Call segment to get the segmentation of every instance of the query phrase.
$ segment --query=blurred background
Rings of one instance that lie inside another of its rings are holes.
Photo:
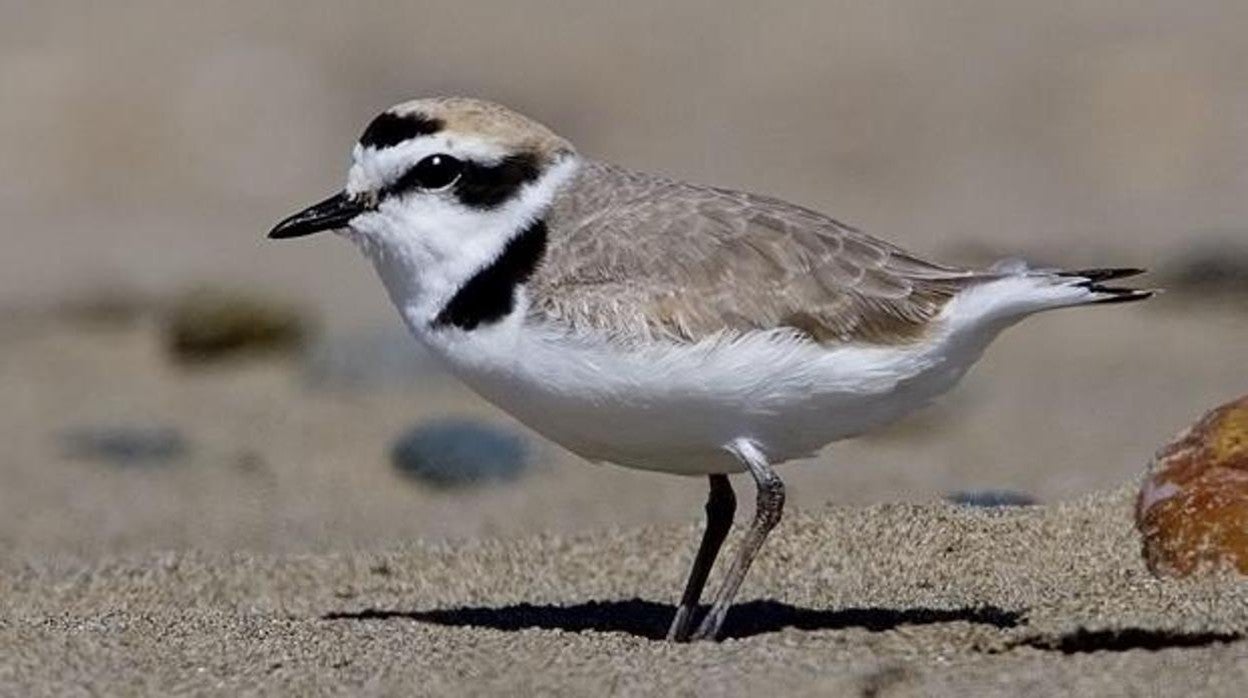
[[[1006,255],[1066,266],[1139,265],[1168,293],[1154,303],[1048,314],[1006,333],[966,382],[938,406],[881,433],[835,446],[817,459],[784,467],[795,506],[932,498],[991,490],[1043,503],[1136,478],[1154,449],[1207,408],[1248,390],[1248,5],[1241,1],[1044,3],[991,0],[846,2],[411,3],[267,2],[6,2],[0,15],[0,553],[96,553],[169,548],[302,550],[700,519],[705,481],[588,465],[538,438],[439,372],[404,335],[370,267],[344,242],[329,236],[278,245],[263,238],[275,220],[342,187],[350,145],[373,114],[408,97],[459,93],[503,102],[552,126],[591,156],[700,182],[764,192],[810,206],[944,262],[981,263]]]

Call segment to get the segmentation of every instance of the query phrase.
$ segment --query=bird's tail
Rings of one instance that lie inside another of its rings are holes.
[[[1087,298],[1073,304],[1104,304],[1129,302],[1147,299],[1156,293],[1157,289],[1141,289],[1109,285],[1104,282],[1132,277],[1145,273],[1146,270],[1134,268],[1097,268],[1078,270],[1050,272],[1060,279],[1068,280],[1073,287],[1080,288],[1088,292]]]
[[[1003,262],[991,268],[982,280],[958,294],[946,310],[954,328],[969,330],[976,334],[986,327],[995,332],[1031,314],[1056,308],[1137,301],[1154,295],[1155,289],[1139,289],[1112,285],[1108,282],[1141,274],[1144,270],[1129,268],[1104,268],[1079,270],[1033,269],[1016,262]]]

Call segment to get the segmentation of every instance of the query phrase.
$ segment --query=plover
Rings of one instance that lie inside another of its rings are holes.
[[[1017,263],[976,270],[933,263],[818,212],[771,197],[682,182],[581,157],[570,143],[537,122],[496,104],[461,97],[407,101],[376,116],[355,144],[344,190],[278,223],[268,237],[290,238],[333,229],[353,241],[371,261],[410,332],[468,386],[533,429],[589,460],[710,479],[706,527],[668,637],[677,641],[715,638],[756,553],[781,516],[785,493],[774,466],[905,416],[954,386],[999,332],[1032,313],[1053,308],[1141,300],[1151,291],[1106,285],[1140,270],[1115,268],[1075,271],[1027,268]],[[693,626],[702,590],[735,513],[735,497],[727,475],[748,471],[757,485],[757,512],[707,613]]]

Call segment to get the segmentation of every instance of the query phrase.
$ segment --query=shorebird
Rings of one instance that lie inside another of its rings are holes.
[[[268,237],[291,238],[333,229],[354,242],[371,261],[410,332],[468,386],[533,429],[589,460],[710,479],[706,527],[668,636],[669,640],[715,639],[751,563],[781,515],[786,491],[773,466],[898,419],[953,387],[1001,330],[1036,312],[1054,308],[1141,300],[1151,292],[1106,284],[1141,270],[1115,268],[1073,271],[1028,268],[1019,262],[978,269],[933,263],[810,209],[771,197],[678,181],[583,158],[568,141],[534,120],[492,103],[463,97],[407,101],[376,116],[355,144],[344,190],[278,223]],[[703,587],[733,520],[736,504],[728,474],[748,472],[757,485],[756,514],[707,612],[694,626]]]

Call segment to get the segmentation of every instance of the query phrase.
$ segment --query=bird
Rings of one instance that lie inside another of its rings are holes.
[[[278,222],[267,237],[281,240],[331,230],[353,242],[371,262],[409,332],[466,385],[537,432],[590,461],[708,479],[705,528],[666,639],[677,642],[719,639],[729,609],[760,548],[783,514],[785,488],[775,466],[896,420],[951,390],[1001,331],[1039,310],[1143,300],[1154,291],[1113,285],[1112,281],[1144,272],[1133,268],[1049,269],[1012,261],[978,269],[935,263],[816,211],[769,196],[685,182],[585,157],[567,140],[532,118],[493,102],[465,97],[432,97],[399,103],[373,118],[354,145],[343,190]],[[756,511],[708,607],[700,606],[703,590],[734,519],[737,501],[728,475],[748,472],[756,486]]]

